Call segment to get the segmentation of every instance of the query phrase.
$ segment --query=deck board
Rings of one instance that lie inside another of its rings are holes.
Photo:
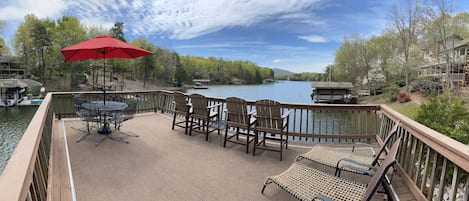
[[[211,133],[211,143],[205,142],[203,134],[185,135],[182,128],[171,129],[171,117],[161,114],[141,115],[125,123],[121,130],[137,133],[141,136],[137,138],[132,137],[128,138],[129,144],[111,140],[106,140],[97,147],[95,141],[102,137],[96,132],[77,144],[74,140],[82,134],[70,127],[81,123],[76,120],[66,120],[65,124],[77,199],[90,201],[97,200],[103,201],[110,200],[208,200],[297,200],[275,185],[269,185],[264,194],[259,193],[267,176],[278,174],[290,166],[296,156],[307,151],[309,147],[297,146],[290,144],[289,149],[284,152],[284,160],[280,162],[278,153],[274,152],[260,151],[255,157],[250,154],[245,154],[245,147],[234,144],[227,144],[226,148],[219,146],[220,138],[215,134]],[[398,188],[398,195],[405,195],[406,200],[413,200],[411,194],[403,188]],[[311,164],[324,171],[333,172],[331,168]],[[394,187],[404,184],[394,184],[400,180],[396,179],[393,183]],[[383,197],[379,194],[377,200]]]
[[[49,186],[48,190],[48,194],[47,201],[68,201],[72,200],[71,189],[68,168],[67,158],[65,148],[63,130],[63,124],[58,120],[54,122],[54,129],[52,133],[51,152],[51,159]]]

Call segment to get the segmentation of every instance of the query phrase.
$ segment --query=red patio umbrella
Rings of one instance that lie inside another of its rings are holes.
[[[62,49],[61,51],[64,56],[65,62],[80,60],[91,59],[104,59],[104,78],[105,76],[106,58],[135,58],[152,54],[152,52],[143,49],[119,40],[108,34],[104,34],[98,36],[95,38],[76,44]],[[106,94],[105,85],[105,77],[103,82],[104,88],[104,105],[105,103],[105,92]]]

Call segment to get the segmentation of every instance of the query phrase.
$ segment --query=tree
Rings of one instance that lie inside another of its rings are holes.
[[[429,44],[436,46],[435,56],[442,52],[443,52],[445,56],[446,70],[446,79],[445,90],[450,90],[450,74],[452,66],[452,60],[449,51],[446,50],[449,48],[455,48],[450,45],[448,40],[451,34],[455,34],[450,32],[450,27],[452,23],[452,17],[448,8],[446,0],[436,0],[432,1],[436,4],[436,9],[433,9],[433,7],[426,9],[427,19],[429,22],[426,27],[427,35],[429,35],[430,40],[435,42]]]
[[[469,27],[467,26],[469,23],[469,13],[467,12],[460,12],[453,16],[452,25],[453,29],[452,31],[453,33],[458,35],[465,39],[468,38],[469,38]]]
[[[7,45],[6,45],[4,40],[3,37],[0,36],[0,56],[7,55],[11,54],[10,53],[10,51]],[[0,33],[2,32],[4,27],[6,24],[6,22],[2,20],[0,20]]]
[[[28,72],[31,72],[32,67],[35,63],[37,56],[36,52],[33,49],[33,45],[32,38],[30,33],[34,23],[38,21],[37,17],[31,14],[25,16],[25,21],[22,23],[20,23],[14,37],[13,42],[13,46],[15,50],[15,55],[19,56],[23,64],[26,68]]]
[[[88,72],[89,69],[83,67],[92,66],[91,76],[92,82],[91,82],[93,87],[96,86],[97,76],[96,78],[95,70],[97,65],[92,65],[90,64],[97,61],[85,61],[79,66],[84,66],[77,69],[74,65],[73,67],[71,62],[65,62],[62,54],[58,53],[61,49],[86,40],[88,39],[87,35],[87,31],[85,27],[79,23],[78,18],[71,16],[64,15],[60,18],[56,20],[56,24],[55,28],[53,32],[53,44],[52,48],[48,48],[53,52],[48,56],[52,56],[52,60],[55,65],[57,70],[60,72],[61,76],[70,76],[70,83],[72,88],[76,87],[78,84],[82,83],[81,77],[84,72]],[[69,71],[73,74],[68,74]],[[80,71],[76,70],[80,69]]]
[[[397,45],[399,53],[403,56],[403,63],[402,65],[404,70],[406,87],[406,91],[408,91],[409,82],[410,66],[411,52],[411,48],[417,44],[417,36],[419,33],[419,26],[422,21],[422,10],[418,0],[407,0],[407,3],[398,5],[399,4],[394,4],[391,11],[390,16],[390,21],[392,25],[392,28],[395,32],[397,40]]]
[[[379,36],[374,36],[369,40],[370,45],[374,46],[376,53],[376,64],[382,72],[384,76],[384,80],[388,83],[396,81],[402,79],[402,70],[399,65],[395,60],[396,56],[397,45],[395,43],[396,40],[395,35],[389,32],[385,32]]]
[[[134,41],[130,42],[136,46],[140,47],[149,51],[153,52],[153,55],[150,55],[140,58],[139,66],[143,74],[143,81],[144,81],[143,85],[144,89],[146,87],[146,83],[149,78],[149,75],[155,70],[156,66],[156,58],[155,58],[157,47],[152,44],[149,40],[144,37],[139,37]]]
[[[255,72],[255,77],[256,83],[262,83],[263,81],[263,76],[262,78],[261,74],[257,68]]]
[[[178,87],[182,86],[183,83],[187,80],[188,80],[188,76],[187,73],[180,62],[179,57],[180,56],[176,54],[175,56],[176,58],[176,69],[175,73],[176,85]]]
[[[110,30],[111,35],[112,35],[116,38],[124,42],[126,42],[124,35],[124,23],[122,22],[116,22],[112,28]],[[115,71],[119,71],[116,69],[120,69],[124,68],[124,63],[122,62],[115,62],[117,61],[121,61],[118,59],[111,59],[110,61],[112,70],[111,71],[109,79],[111,83],[114,76],[115,75],[113,75]]]
[[[31,35],[33,43],[33,48],[38,51],[40,52],[41,61],[41,65],[40,76],[42,83],[46,84],[46,79],[45,75],[46,71],[44,53],[45,55],[46,48],[50,47],[52,43],[52,41],[51,36],[47,27],[45,24],[45,21],[37,21],[37,22],[33,24],[33,26],[31,30]]]
[[[112,28],[110,30],[111,35],[112,35],[116,38],[124,42],[126,42],[124,35],[124,23],[122,22],[116,22]]]
[[[357,84],[362,84],[361,82],[364,77],[366,80],[367,88],[371,89],[371,80],[369,76],[372,66],[376,63],[377,59],[377,48],[375,44],[370,41],[365,39],[358,36],[353,36],[350,38],[346,38],[344,42],[338,50],[337,50],[335,59],[337,70],[331,72],[340,80],[354,82],[359,79],[360,83]]]

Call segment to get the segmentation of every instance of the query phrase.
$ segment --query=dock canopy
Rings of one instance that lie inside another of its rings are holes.
[[[312,82],[312,87],[318,89],[351,89],[353,88],[353,84],[350,82]]]
[[[193,82],[196,83],[197,82],[205,84],[209,83],[211,80],[207,79],[193,79]]]
[[[38,87],[43,86],[43,84],[37,81],[29,79],[21,79],[19,80],[27,84],[29,88],[30,87]]]
[[[27,79],[0,79],[0,88],[22,88],[29,87],[42,86],[42,83],[33,80]]]

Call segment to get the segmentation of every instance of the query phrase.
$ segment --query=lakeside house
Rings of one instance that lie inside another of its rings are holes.
[[[21,79],[26,78],[26,73],[27,75],[26,69],[22,68],[22,62],[18,61],[17,57],[1,56],[0,59],[0,79],[7,79],[11,78],[16,79]]]
[[[27,79],[29,73],[22,66],[22,62],[19,62],[16,57],[2,56],[0,59],[0,107],[8,107],[20,105],[35,105],[41,102],[38,100],[31,100],[34,98],[38,98],[32,94],[35,93],[40,93],[38,88],[36,92],[32,90],[42,86],[42,83],[31,79]]]
[[[446,48],[440,43],[431,49],[428,49],[423,52],[423,56],[425,64],[417,68],[418,77],[425,78],[433,78],[434,80],[438,80],[442,83],[448,83],[450,88],[454,90],[468,86],[469,82],[469,39],[464,39],[458,35],[455,34],[450,36],[446,39]]]

